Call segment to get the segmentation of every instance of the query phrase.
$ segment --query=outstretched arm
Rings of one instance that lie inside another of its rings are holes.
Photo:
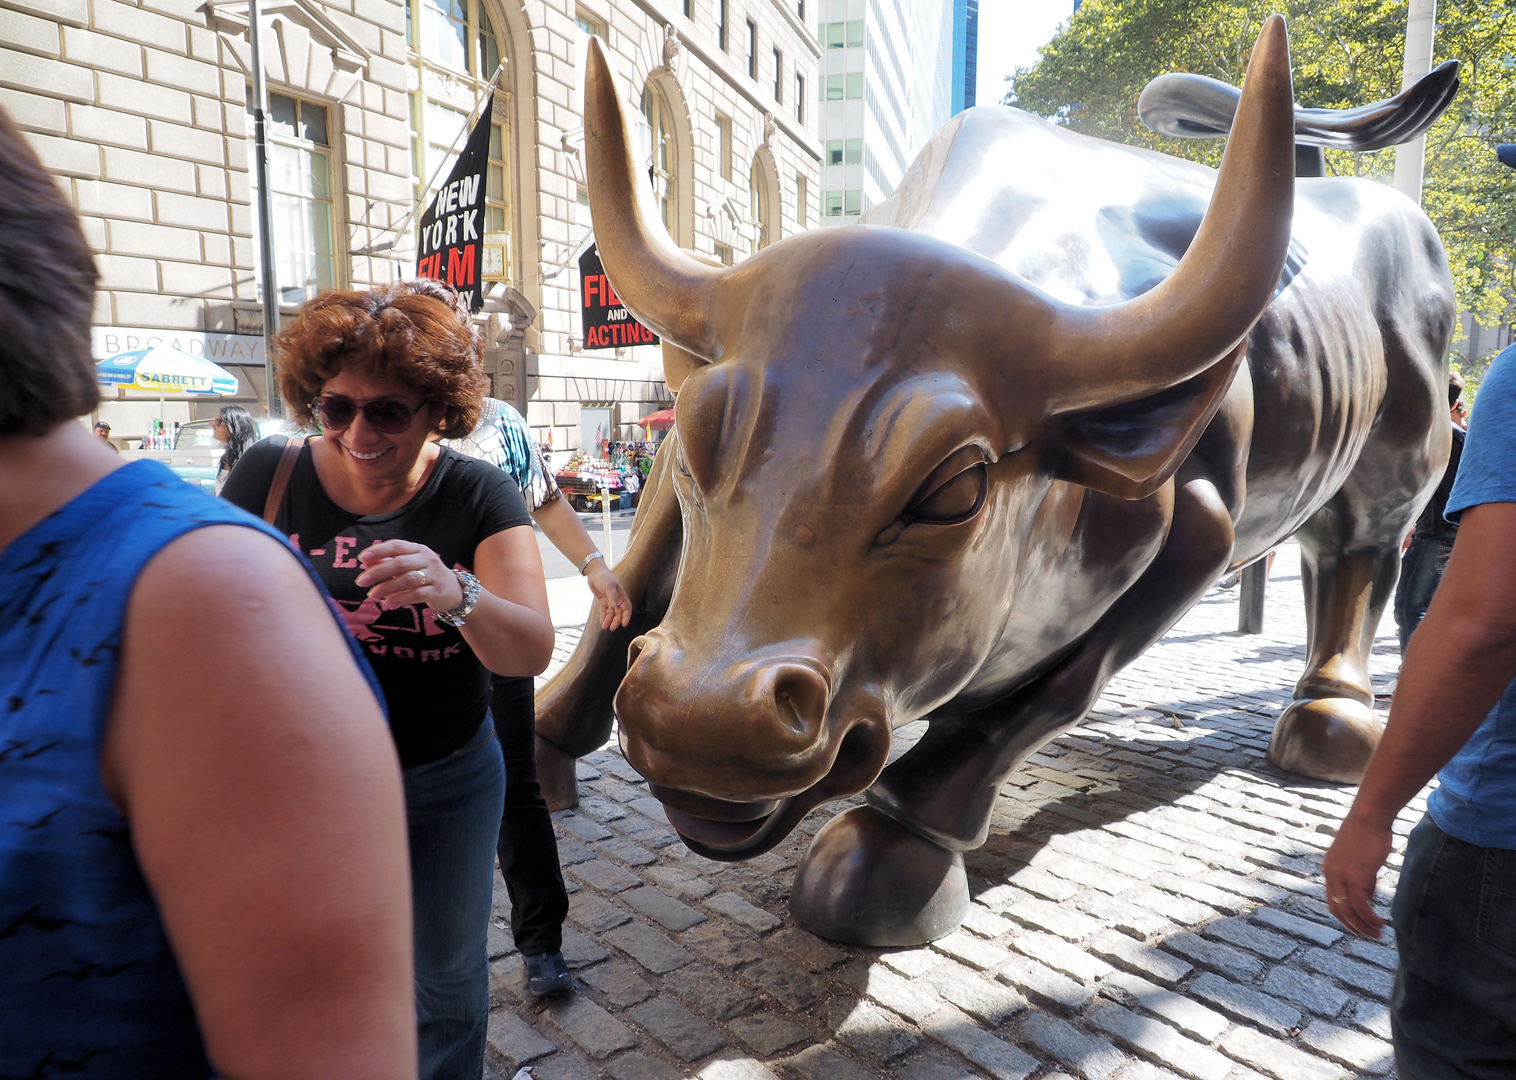
[[[382,714],[325,601],[296,560],[276,540],[241,526],[214,526],[189,533],[162,550],[139,576],[128,608],[118,688],[101,755],[102,776],[130,822],[135,850],[186,980],[211,1060],[219,1074],[234,1080],[333,1078],[408,1080],[416,1075],[409,874],[404,807],[398,762]]]
[[[1407,648],[1385,733],[1368,766],[1356,798],[1324,860],[1323,871],[1332,912],[1353,932],[1377,938],[1384,923],[1370,907],[1377,875],[1391,848],[1391,824],[1400,810],[1467,741],[1516,675],[1516,503],[1485,503],[1464,510],[1451,559],[1429,609]]]
[[[597,548],[566,498],[560,496],[538,507],[533,513],[534,519],[554,546],[577,567]],[[584,571],[597,602],[601,629],[610,630],[626,626],[631,619],[631,605],[624,587],[607,565],[603,556],[591,561]]]

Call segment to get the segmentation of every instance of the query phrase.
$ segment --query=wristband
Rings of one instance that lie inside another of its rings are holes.
[[[587,574],[587,568],[590,563],[597,559],[603,559],[604,557],[598,550],[594,550],[581,561],[578,568],[580,574],[583,576]]]

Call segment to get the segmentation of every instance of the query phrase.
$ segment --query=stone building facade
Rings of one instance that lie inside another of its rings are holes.
[[[414,220],[447,170],[485,93],[494,95],[486,242],[495,248],[489,301],[480,319],[495,393],[521,406],[544,441],[572,450],[592,423],[631,436],[629,421],[669,402],[657,346],[585,352],[579,328],[578,257],[593,240],[584,186],[581,104],[584,55],[590,32],[606,40],[670,232],[680,244],[706,257],[734,263],[767,243],[817,224],[821,150],[816,134],[819,48],[800,0],[263,0],[264,58],[269,88],[275,259],[284,313],[325,287],[366,287],[415,273]],[[26,133],[78,208],[101,272],[95,335],[98,356],[161,342],[210,356],[240,377],[244,404],[266,408],[247,103],[250,67],[246,0],[0,0],[0,103]],[[119,435],[136,437],[160,404],[120,399],[101,405]],[[169,403],[174,420],[209,414],[219,402]]]

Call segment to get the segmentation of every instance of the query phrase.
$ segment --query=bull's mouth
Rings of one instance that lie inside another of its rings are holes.
[[[670,823],[690,850],[716,861],[737,861],[756,857],[778,845],[812,809],[832,799],[843,798],[867,787],[882,769],[890,740],[888,725],[857,725],[844,740],[832,770],[820,782],[797,794],[770,800],[748,802],[716,798],[650,782],[650,792],[661,801]]]
[[[786,835],[789,829],[774,835],[776,825],[786,816],[784,812],[796,800],[788,798],[758,802],[739,802],[716,799],[650,783],[651,793],[662,802],[670,823],[690,849],[709,858],[725,861],[745,859],[766,851]]]

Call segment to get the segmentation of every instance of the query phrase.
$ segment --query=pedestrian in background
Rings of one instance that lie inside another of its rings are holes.
[[[504,472],[439,445],[439,437],[459,437],[477,426],[487,381],[480,367],[481,343],[465,304],[449,286],[422,279],[364,292],[329,292],[307,303],[279,340],[279,387],[297,423],[320,426],[321,435],[296,441],[275,435],[245,452],[222,493],[244,509],[262,512],[313,564],[371,662],[389,706],[390,728],[402,767],[410,845],[417,1018],[422,1080],[478,1080],[482,1072],[489,999],[487,943],[495,854],[506,786],[501,754],[489,717],[491,673],[529,678],[547,667],[554,642],[540,557],[525,505],[514,481]]]
[[[221,492],[232,468],[245,450],[258,441],[259,436],[256,424],[249,412],[241,406],[225,405],[211,422],[211,430],[215,439],[226,447],[219,462],[215,482],[217,494]]]
[[[506,769],[506,795],[497,846],[498,863],[511,903],[511,930],[527,971],[529,989],[537,995],[570,990],[573,981],[562,953],[562,927],[569,905],[550,815],[537,780],[535,753],[534,679],[493,676],[491,710]],[[480,423],[468,437],[453,444],[457,450],[492,464],[510,474],[528,499],[532,516],[552,543],[588,578],[603,629],[626,626],[632,612],[627,594],[553,479],[522,415],[506,402],[486,398]]]
[[[1458,525],[1445,517],[1446,507],[1457,476],[1465,439],[1464,422],[1465,413],[1461,401],[1465,386],[1463,378],[1456,372],[1449,372],[1448,388],[1452,444],[1445,471],[1430,501],[1418,519],[1403,556],[1394,601],[1394,615],[1398,628],[1401,653],[1403,658],[1411,636],[1424,616],[1445,570],[1457,535]]]
[[[1391,849],[1393,819],[1436,772],[1440,785],[1427,799],[1427,813],[1409,836],[1392,908],[1399,956],[1391,1013],[1397,1068],[1401,1079],[1516,1076],[1516,346],[1497,356],[1484,380],[1447,511],[1461,522],[1447,570],[1418,632],[1409,643],[1388,722],[1349,812],[1323,862],[1330,910],[1355,933],[1378,938],[1383,921],[1371,907],[1378,871]]]
[[[280,535],[151,461],[125,462],[78,422],[99,403],[89,337],[96,268],[75,214],[4,112],[0,110],[0,702],[0,895],[0,1075],[123,1079],[227,1077],[249,1080],[409,1080],[415,1076],[409,901],[400,774],[370,678],[320,591]]]
[[[111,440],[110,436],[111,430],[111,426],[107,423],[101,421],[94,424],[92,431],[95,436],[102,442],[114,451],[119,454],[119,450]]]

